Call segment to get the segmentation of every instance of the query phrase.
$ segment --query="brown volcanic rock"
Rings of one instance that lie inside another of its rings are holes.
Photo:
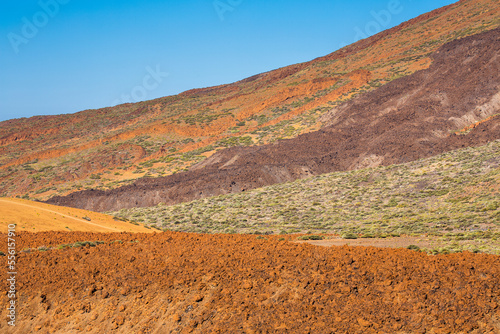
[[[89,247],[21,253],[18,259],[18,320],[15,328],[8,328],[6,321],[0,322],[0,333],[30,333],[37,329],[42,333],[67,333],[76,332],[103,333],[162,333],[175,332],[214,333],[263,332],[272,333],[494,333],[500,329],[500,256],[467,253],[433,256],[404,249],[379,249],[371,247],[323,247],[279,241],[277,237],[270,237],[266,240],[247,235],[201,235],[169,232],[155,235],[67,233],[39,234],[22,233],[18,238],[19,244],[37,246],[43,245],[47,239],[71,242],[86,240],[106,240],[106,244]],[[0,302],[6,306],[7,296],[2,293]],[[5,281],[6,271],[2,271],[0,278]],[[119,238],[123,243],[108,243]],[[5,320],[6,307],[0,312]],[[140,240],[131,243],[126,240]]]
[[[57,116],[43,116],[0,122],[0,196],[28,196],[33,199],[45,200],[56,195],[65,195],[82,188],[110,189],[129,184],[145,175],[168,175],[190,167],[197,161],[194,155],[200,150],[207,150],[203,155],[209,156],[226,144],[243,136],[250,136],[260,144],[272,143],[278,138],[292,138],[299,134],[318,130],[322,125],[317,121],[330,107],[352,97],[355,92],[375,89],[377,85],[391,81],[397,76],[410,74],[429,67],[431,63],[430,54],[448,41],[495,28],[500,25],[500,4],[495,0],[464,0],[425,14],[327,55],[305,63],[288,66],[261,74],[230,84],[193,90],[174,96]],[[134,152],[134,145],[142,146],[143,152]],[[96,175],[107,175],[100,179]]]
[[[323,118],[327,125],[319,131],[302,135],[296,138],[258,147],[232,148],[219,152],[187,172],[162,178],[138,180],[135,184],[105,192],[90,190],[50,199],[48,203],[100,211],[117,210],[122,208],[143,207],[164,203],[171,204],[214,195],[236,192],[322,173],[407,162],[463,147],[481,145],[500,137],[499,117],[495,117],[479,124],[467,135],[455,135],[456,131],[494,115],[500,111],[500,61],[500,28],[488,32],[454,41],[445,45],[432,55],[434,61],[430,68],[392,82],[372,92],[367,93],[333,110]]]

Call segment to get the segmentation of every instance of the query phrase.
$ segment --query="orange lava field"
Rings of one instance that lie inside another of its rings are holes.
[[[0,321],[0,331],[4,333],[310,333],[498,333],[500,329],[500,256],[466,253],[435,256],[404,249],[381,249],[370,247],[323,247],[290,242],[277,236],[203,235],[167,232],[155,235],[122,233],[96,234],[79,232],[23,233],[18,237],[19,247],[32,250],[22,252],[18,259],[19,319],[14,331]],[[104,241],[96,246],[60,249],[55,244],[75,242],[83,240]],[[49,250],[43,251],[35,249],[43,245]],[[2,295],[2,304],[6,303],[7,295]]]

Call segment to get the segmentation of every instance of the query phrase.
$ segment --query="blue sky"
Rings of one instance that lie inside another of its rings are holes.
[[[41,115],[69,113],[176,94],[186,90],[233,82],[255,74],[326,55],[357,39],[391,27],[431,10],[455,2],[447,0],[357,0],[346,1],[324,0],[309,1],[287,0],[187,0],[180,1],[140,0],[44,0],[36,1],[23,0],[19,1],[2,1],[0,5],[0,120]]]

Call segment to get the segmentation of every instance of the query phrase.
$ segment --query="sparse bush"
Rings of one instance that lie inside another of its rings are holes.
[[[401,234],[416,236],[425,234],[431,238],[439,240],[441,245],[447,246],[454,241],[482,240],[482,252],[498,252],[500,217],[496,195],[491,191],[478,190],[494,185],[498,173],[494,166],[500,145],[499,140],[481,148],[466,149],[406,164],[372,168],[358,171],[332,173],[236,194],[224,195],[171,206],[161,205],[147,209],[139,208],[120,211],[117,215],[152,224],[165,221],[162,227],[178,231],[208,233],[226,233],[230,232],[264,234],[258,231],[278,231],[282,235],[289,233],[302,233],[308,230],[315,234],[336,232],[347,238],[379,238],[396,237]],[[468,242],[462,242],[458,248],[454,246],[449,249],[454,252]],[[465,188],[472,188],[465,197]],[[491,231],[484,231],[486,227]]]
[[[391,198],[386,206],[387,207],[396,207],[398,205],[398,201],[396,199],[392,198]]]
[[[323,236],[315,235],[305,235],[307,236],[302,236],[297,239],[299,240],[323,240],[324,238]]]
[[[412,250],[420,250],[420,247],[416,245],[410,244],[412,245],[407,246],[407,249]]]

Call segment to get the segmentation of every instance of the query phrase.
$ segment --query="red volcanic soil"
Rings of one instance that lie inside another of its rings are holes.
[[[86,240],[107,242],[96,246],[20,253],[17,266],[17,327],[8,327],[6,320],[6,307],[2,307],[1,333],[7,333],[313,333],[498,333],[500,329],[500,256],[467,253],[433,256],[404,249],[379,249],[371,247],[322,247],[279,240],[277,236],[258,239],[253,235],[203,235],[167,232],[154,235],[121,233],[99,234],[77,232],[23,233],[18,237],[18,248],[45,246]],[[7,294],[1,294],[1,305],[7,305]],[[0,276],[5,283],[7,270],[3,270]]]
[[[459,148],[485,144],[500,137],[500,117],[490,117],[500,112],[500,28],[454,41],[444,45],[432,55],[433,63],[429,68],[391,82],[374,91],[362,95],[338,107],[325,116],[323,120],[327,125],[320,130],[268,145],[249,147],[238,147],[220,151],[188,171],[162,178],[137,180],[134,184],[107,191],[88,190],[50,199],[48,203],[97,211],[110,211],[124,208],[153,206],[159,203],[171,204],[205,197],[246,190],[322,173],[409,162]],[[468,133],[458,136],[456,132],[471,125],[476,126]]]

